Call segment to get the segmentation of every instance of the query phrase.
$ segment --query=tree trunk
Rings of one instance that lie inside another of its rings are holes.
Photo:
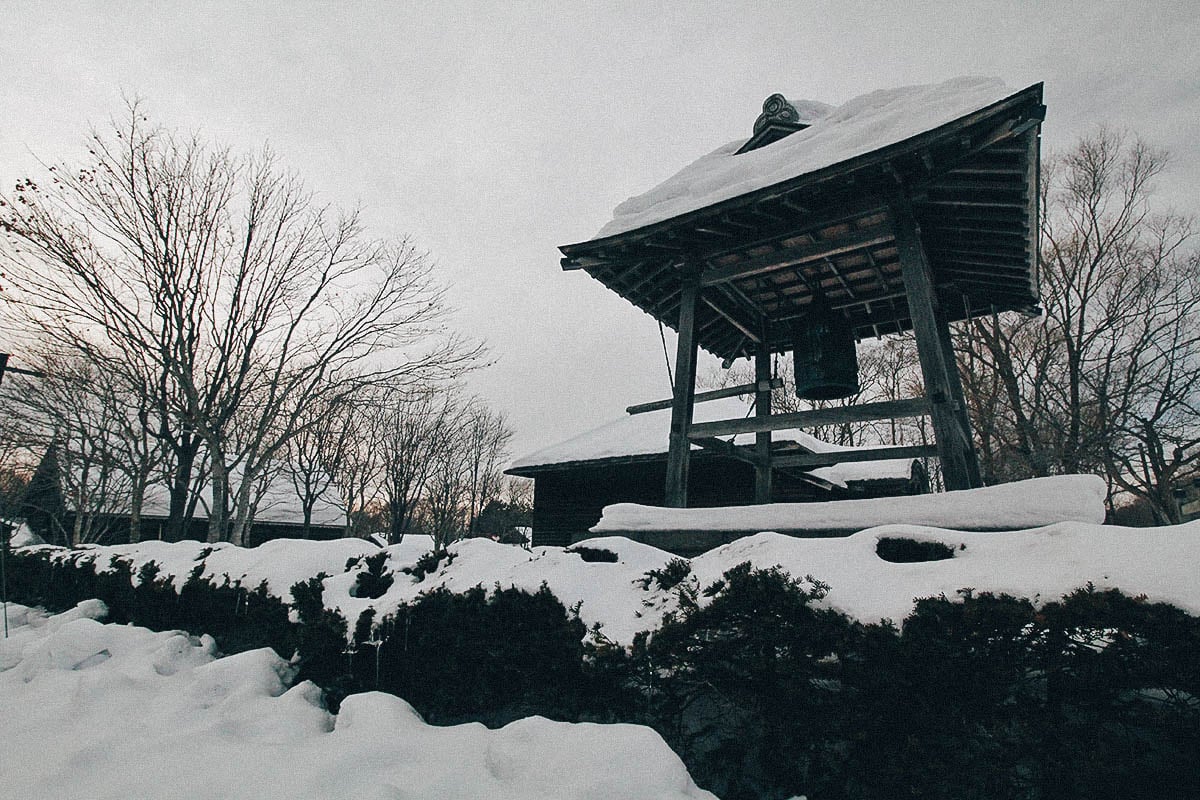
[[[173,542],[182,540],[187,534],[194,504],[189,504],[194,463],[198,448],[197,444],[193,442],[180,445],[174,448],[177,459],[170,489],[169,507],[166,528],[166,540]]]
[[[129,543],[137,543],[141,541],[141,521],[145,490],[148,476],[140,473],[136,478],[131,493],[129,528]]]
[[[207,543],[214,543],[228,540],[228,472],[224,462],[223,454],[213,452],[211,456],[211,499],[208,526]]]

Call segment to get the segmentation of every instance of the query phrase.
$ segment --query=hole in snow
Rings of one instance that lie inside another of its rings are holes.
[[[604,548],[597,548],[577,545],[567,550],[567,552],[572,552],[580,556],[585,562],[598,563],[614,563],[618,562],[618,554],[612,551]]]
[[[911,563],[943,560],[953,558],[955,553],[954,548],[941,542],[931,541],[920,541],[912,539],[895,537],[878,539],[876,550],[877,555],[883,560],[894,563]]]

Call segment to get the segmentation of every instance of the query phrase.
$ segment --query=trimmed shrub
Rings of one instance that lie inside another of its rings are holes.
[[[652,569],[646,572],[640,582],[643,589],[649,590],[651,583],[657,583],[662,590],[670,590],[678,585],[691,574],[691,565],[688,560],[681,558],[673,558],[660,569]]]
[[[385,572],[383,566],[387,558],[387,551],[381,551],[365,558],[361,561],[366,567],[365,571],[360,573],[354,586],[350,591],[351,596],[361,598],[376,599],[382,596],[394,584],[394,577],[391,572]]]
[[[534,713],[556,719],[575,718],[583,675],[583,625],[544,585],[535,593],[497,587],[490,595],[480,586],[457,595],[441,587],[421,596],[416,602],[404,605],[381,622],[381,688],[406,698],[430,723],[447,724],[476,720],[494,727]]]
[[[403,568],[402,572],[413,576],[417,582],[423,581],[428,575],[436,573],[442,566],[443,558],[447,567],[456,559],[456,554],[448,551],[431,550],[419,557],[412,567]]]

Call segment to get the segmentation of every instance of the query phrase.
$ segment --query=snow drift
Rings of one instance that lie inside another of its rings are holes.
[[[405,701],[389,695],[369,693],[347,697],[336,718],[319,705],[320,690],[308,681],[291,686],[292,667],[268,649],[215,659],[212,639],[99,623],[107,609],[97,600],[57,616],[10,604],[12,637],[0,643],[0,691],[6,710],[0,717],[0,741],[4,742],[6,796],[32,798],[335,798],[487,798],[491,800],[546,798],[713,798],[693,783],[680,760],[654,731],[641,726],[558,723],[533,716],[493,731],[477,723],[441,728],[426,725]]]
[[[607,506],[592,532],[601,533],[684,530],[749,531],[860,530],[879,525],[898,523],[977,531],[1014,530],[1070,521],[1101,523],[1105,519],[1105,482],[1096,475],[1066,475],[1026,480],[977,489],[922,495],[812,503],[786,503],[716,508],[666,508],[624,503]]]

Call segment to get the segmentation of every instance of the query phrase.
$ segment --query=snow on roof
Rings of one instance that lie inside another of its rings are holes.
[[[581,462],[638,456],[656,456],[666,454],[668,450],[671,410],[665,409],[637,414],[629,414],[579,435],[517,459],[509,466],[510,471]],[[875,462],[846,463],[808,471],[813,475],[843,487],[847,481],[878,480],[911,477],[912,459],[895,459]],[[696,423],[748,417],[752,412],[752,405],[736,397],[695,404],[693,418]],[[825,442],[797,429],[772,432],[773,442],[794,442],[815,453],[859,449],[842,447]],[[737,445],[748,445],[754,443],[754,434],[741,434],[730,439]],[[692,444],[693,451],[701,449],[698,445]]]
[[[793,103],[812,126],[762,147],[737,155],[746,139],[736,140],[695,161],[657,187],[621,203],[614,209],[614,218],[592,238],[601,239],[644,227],[853,159],[945,125],[1011,96],[1015,92],[996,78],[960,77],[935,85],[908,86],[871,92],[833,108],[807,100]]]
[[[1064,475],[1027,480],[976,489],[922,495],[812,503],[792,503],[696,509],[665,508],[628,503],[607,506],[600,521],[591,530],[596,533],[691,530],[734,531],[857,530],[888,524],[908,524],[977,531],[1031,528],[1069,521],[1103,523],[1107,488],[1103,479],[1095,475]]]
[[[259,501],[254,517],[255,523],[299,525],[303,523],[303,511],[299,495],[289,476],[284,471],[275,475],[266,487]],[[335,489],[331,488],[316,499],[311,516],[311,525],[339,527],[345,525],[345,512],[341,505]],[[167,517],[169,508],[169,490],[165,484],[152,484],[147,488],[143,503],[143,517]],[[203,519],[208,517],[211,497],[204,490],[192,516]],[[235,484],[239,476],[233,475],[230,482]]]

